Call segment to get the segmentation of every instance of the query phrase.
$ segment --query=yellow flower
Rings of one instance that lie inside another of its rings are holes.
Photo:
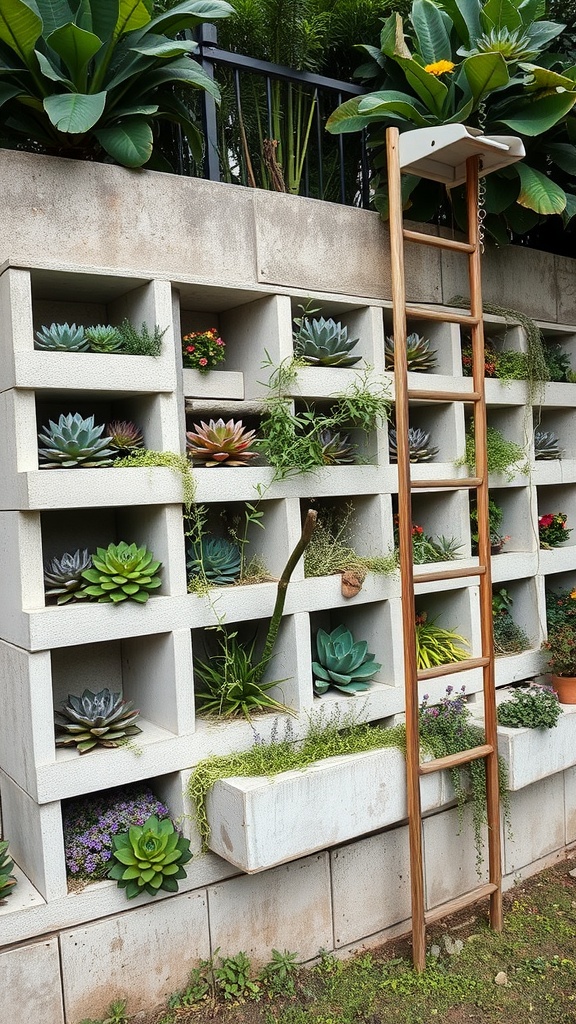
[[[571,599],[576,599],[576,588],[571,591],[570,596]]]
[[[425,71],[438,77],[446,73],[451,73],[456,65],[452,62],[447,60],[440,60],[424,67]]]

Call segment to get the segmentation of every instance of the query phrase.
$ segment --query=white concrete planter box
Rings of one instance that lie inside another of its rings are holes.
[[[215,369],[204,374],[195,369],[183,368],[183,393],[186,398],[201,398],[221,400],[236,400],[240,401],[244,399],[244,376],[242,372],[221,370]]]
[[[52,390],[60,391],[67,382],[73,382],[74,390],[109,393],[111,381],[121,382],[122,391],[149,393],[172,392],[176,384],[174,365],[167,360],[155,357],[83,352],[77,353],[36,351],[28,352],[15,352],[12,386],[22,389],[33,389],[37,391]]]
[[[235,777],[218,781],[207,797],[207,809],[211,830],[210,849],[247,873],[256,873],[385,827],[404,819],[407,815],[404,755],[397,749],[383,749],[375,751],[329,758],[302,771],[291,771],[271,777]],[[423,810],[430,810],[442,804],[444,779],[438,775],[425,778],[422,788]]]
[[[120,507],[142,505],[183,504],[183,482],[178,473],[166,467],[151,467],[128,468],[60,469],[30,471],[16,475],[14,492],[2,492],[1,509],[37,510]],[[11,496],[15,498],[17,505],[11,501]]]
[[[542,779],[560,772],[576,764],[576,706],[565,705],[556,727],[552,729],[514,729],[498,726],[498,748],[507,765],[509,774],[509,789],[513,791],[521,789]]]

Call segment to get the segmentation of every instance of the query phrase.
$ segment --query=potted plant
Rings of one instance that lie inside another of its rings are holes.
[[[500,532],[504,513],[502,508],[490,497],[488,512],[491,549],[491,554],[494,555],[500,553],[505,543],[510,539],[510,535],[504,535]],[[471,508],[470,515],[473,530],[472,528],[471,538],[473,555],[478,553],[478,513],[476,505]]]
[[[560,628],[552,630],[543,646],[549,653],[548,666],[552,675],[551,684],[558,694],[560,702],[564,704],[576,704],[576,626],[567,624]]]
[[[538,523],[540,547],[544,549],[551,549],[560,546],[569,539],[571,529],[566,527],[567,515],[559,512],[557,513],[548,513],[539,517]]]
[[[206,373],[224,361],[226,357],[225,350],[225,343],[216,328],[211,328],[206,331],[189,333],[182,338],[182,352],[184,368],[198,369],[202,373]]]

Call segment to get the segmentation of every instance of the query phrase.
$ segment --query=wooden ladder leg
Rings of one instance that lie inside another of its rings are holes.
[[[475,156],[467,160],[466,194],[469,241],[474,248],[468,257],[471,315],[478,321],[471,327],[473,358],[473,389],[480,394],[480,400],[474,404],[475,473],[482,481],[477,490],[478,528],[478,553],[480,563],[486,566],[486,571],[480,579],[480,607],[482,655],[489,658],[483,669],[483,681],[486,743],[494,749],[485,759],[486,781],[489,865],[489,878],[496,888],[490,897],[490,918],[492,929],[502,931],[502,888],[499,782],[493,641],[491,562],[490,556],[489,499],[487,454],[487,429],[484,376],[484,339],[482,313],[481,256],[478,217],[478,195],[479,157]]]
[[[397,128],[388,128],[386,135],[389,194],[389,219],[393,317],[395,394],[399,516],[399,539],[403,633],[406,711],[406,762],[412,920],[413,964],[417,972],[425,968],[425,918],[421,807],[419,772],[419,707],[415,641],[415,617],[412,538],[411,487],[408,438],[409,410],[407,383],[406,339],[407,335],[401,176],[399,160],[399,133]]]

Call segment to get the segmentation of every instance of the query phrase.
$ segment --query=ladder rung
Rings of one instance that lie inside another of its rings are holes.
[[[485,744],[477,747],[462,751],[440,758],[436,758],[430,761],[424,762],[419,766],[419,775],[425,775],[457,767],[485,757],[495,751],[491,744]]]
[[[481,318],[472,316],[470,313],[458,312],[445,309],[439,309],[435,307],[428,307],[413,305],[407,305],[405,308],[406,317],[410,318],[428,320],[436,322],[453,323],[464,325],[473,326],[477,325],[481,322]]]
[[[403,229],[404,238],[409,241],[440,248],[452,251],[471,254],[475,251],[475,247],[472,243],[461,242],[454,240],[407,229]]]
[[[425,913],[425,922],[427,925],[441,919],[446,916],[456,913],[479,900],[496,892],[500,888],[496,884],[488,882],[452,900],[440,905]]]
[[[418,681],[423,681],[457,673],[459,672],[487,666],[490,662],[489,657],[479,657],[432,667],[428,669],[418,670],[417,675]]]
[[[421,391],[409,389],[407,393],[409,399],[418,400],[445,402],[481,402],[481,395],[477,392],[462,392],[440,391]]]
[[[451,579],[457,579],[483,575],[486,573],[486,566],[478,565],[477,566],[458,569],[442,570],[425,573],[421,575],[414,571],[414,584],[423,583],[434,582]]]
[[[435,479],[425,480],[411,480],[411,489],[417,489],[449,488],[456,489],[475,489],[481,486],[483,482],[482,478],[478,477],[472,478],[450,479],[433,480]]]

